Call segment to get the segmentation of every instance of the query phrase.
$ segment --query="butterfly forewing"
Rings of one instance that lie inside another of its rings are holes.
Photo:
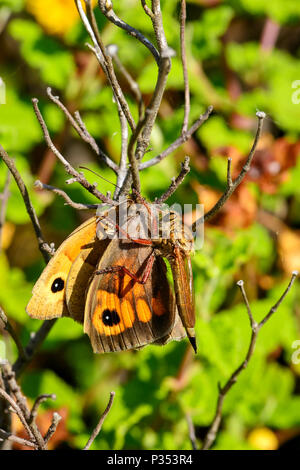
[[[60,246],[53,257],[48,264],[33,288],[32,296],[26,308],[27,313],[33,318],[44,319],[50,319],[69,315],[65,296],[67,279],[73,262],[85,246],[89,245],[91,250],[96,237],[96,217],[92,217],[74,230]]]

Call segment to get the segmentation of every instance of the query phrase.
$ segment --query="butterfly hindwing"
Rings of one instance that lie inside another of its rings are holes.
[[[153,266],[145,284],[141,284],[122,271],[114,272],[109,271],[109,267],[124,266],[139,279],[142,278],[148,260],[152,253],[152,248],[131,243],[124,243],[120,240],[114,239],[107,248],[97,267],[98,272],[107,269],[107,273],[95,274],[91,282],[87,293],[84,323],[84,330],[89,336],[95,352],[108,352],[138,348],[167,336],[173,328],[175,319],[175,301],[167,279],[165,265],[161,257],[155,258]]]

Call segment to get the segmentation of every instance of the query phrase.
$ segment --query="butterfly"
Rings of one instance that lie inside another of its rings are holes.
[[[104,222],[94,215],[80,226],[62,243],[34,286],[31,299],[25,309],[30,317],[44,320],[67,316],[83,324],[85,333],[89,336],[94,352],[102,353],[141,348],[150,343],[162,345],[172,340],[179,340],[186,336],[187,324],[182,322],[182,305],[178,307],[178,290],[182,287],[180,283],[175,284],[175,297],[168,280],[165,262],[152,244],[144,244],[139,241],[114,238],[106,237],[107,229],[100,231],[96,229]]]

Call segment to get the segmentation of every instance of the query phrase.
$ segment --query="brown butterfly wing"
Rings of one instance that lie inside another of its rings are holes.
[[[84,323],[84,330],[90,337],[94,352],[109,352],[139,348],[145,345],[156,341],[167,336],[173,328],[175,319],[175,306],[174,297],[166,276],[166,266],[161,258],[155,258],[151,272],[145,284],[139,283],[126,274],[109,272],[102,274],[95,274],[87,293]],[[152,248],[131,243],[124,243],[116,239],[111,241],[96,269],[101,270],[115,266],[124,266],[132,273],[141,279],[150,256],[152,252]]]
[[[85,302],[86,293],[89,285],[89,282],[94,272],[99,261],[107,247],[110,241],[109,239],[101,240],[96,239],[95,241],[84,246],[72,264],[67,279],[65,297],[66,299],[66,303],[70,317],[82,324],[84,320]]]
[[[177,310],[177,308],[176,307],[176,311],[174,324],[172,329],[166,336],[155,341],[153,344],[158,345],[163,345],[167,344],[172,341],[180,341],[184,338],[186,337],[186,332],[184,327],[183,326]]]
[[[90,245],[90,250],[92,250],[93,243],[96,237],[96,217],[92,217],[86,221],[69,235],[65,241],[60,246],[44,270],[33,288],[32,296],[26,308],[26,312],[33,318],[42,319],[51,319],[69,315],[65,297],[67,280],[72,264],[85,245]]]

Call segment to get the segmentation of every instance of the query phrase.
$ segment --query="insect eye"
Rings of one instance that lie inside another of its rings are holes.
[[[113,327],[111,326],[116,325],[120,322],[120,318],[116,310],[113,310],[105,309],[102,314],[102,320],[105,326],[108,326]]]
[[[59,277],[54,280],[51,287],[51,291],[54,293],[61,291],[64,287],[64,283],[63,279]]]

